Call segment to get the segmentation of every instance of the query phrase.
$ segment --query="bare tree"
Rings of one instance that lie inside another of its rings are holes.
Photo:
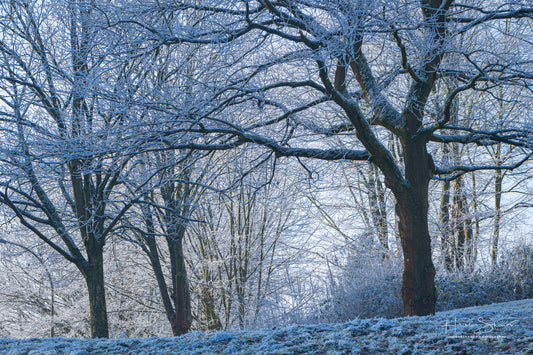
[[[134,82],[135,72],[127,62],[112,62],[113,47],[121,41],[103,31],[109,19],[89,2],[79,1],[56,2],[52,1],[11,1],[0,4],[2,34],[0,38],[0,97],[2,108],[0,113],[2,141],[0,148],[1,178],[0,203],[15,215],[22,225],[76,267],[84,277],[89,295],[91,333],[93,337],[109,337],[104,279],[104,246],[107,238],[120,218],[131,206],[135,198],[124,197],[118,187],[132,154],[124,154],[121,133],[127,117],[127,106],[116,104],[118,95],[126,103],[133,92],[124,90],[124,84]],[[112,101],[106,100],[104,96],[113,97]]]
[[[158,185],[152,188],[150,192],[145,194],[138,204],[140,216],[134,215],[123,221],[123,227],[129,240],[140,246],[148,257],[156,280],[164,309],[174,335],[182,335],[189,331],[192,321],[190,290],[186,266],[186,258],[183,244],[188,227],[191,222],[199,197],[204,190],[203,181],[207,171],[207,165],[199,166],[198,161],[202,156],[190,152],[179,158],[175,152],[170,151],[161,153],[151,157],[156,162],[159,179]],[[170,265],[170,276],[166,275],[164,269],[166,265]],[[160,240],[164,240],[167,245],[162,245]],[[128,236],[133,233],[133,238]]]
[[[198,112],[202,110],[204,97],[209,98],[209,76],[205,77],[205,67],[209,67],[210,59],[206,59],[198,45],[186,44],[175,48],[149,47],[140,51],[132,60],[139,76],[143,78],[135,90],[140,92],[135,103],[141,112],[139,128],[130,134],[132,145],[138,147],[134,174],[129,175],[126,182],[130,195],[135,195],[136,191],[145,191],[143,196],[121,222],[124,237],[138,245],[148,257],[155,277],[163,306],[174,335],[181,335],[188,332],[192,323],[190,288],[187,273],[184,241],[189,225],[194,222],[193,215],[201,197],[210,190],[209,185],[218,173],[216,158],[209,152],[198,150],[189,145],[190,140],[198,139],[198,134],[189,130],[190,125],[197,120]],[[177,17],[155,8],[154,12],[148,12],[148,19],[171,28],[182,20],[188,23],[197,19],[195,14],[177,12]],[[171,143],[166,137],[172,133],[176,134]],[[169,273],[164,272],[167,266],[171,268]]]
[[[196,215],[204,223],[195,223],[187,232],[187,248],[191,256],[188,260],[197,301],[196,319],[200,328],[215,329],[243,328],[261,326],[266,319],[263,312],[268,306],[274,292],[280,292],[286,285],[279,278],[284,268],[290,268],[304,253],[305,236],[293,236],[296,230],[306,232],[300,228],[296,229],[295,202],[296,194],[291,190],[292,186],[281,181],[282,177],[273,177],[267,168],[259,169],[242,178],[236,162],[245,159],[229,153],[222,161],[225,166],[220,170],[222,177],[215,183],[232,187],[217,199],[207,200],[203,198]],[[302,245],[293,248],[291,244]],[[288,241],[297,238],[293,243]]]
[[[203,134],[203,141],[190,141],[187,146],[199,149],[225,149],[246,144],[260,145],[274,152],[278,158],[291,156],[327,160],[372,161],[384,175],[385,184],[395,197],[404,262],[402,293],[405,314],[422,315],[434,312],[436,298],[430,236],[428,226],[428,188],[430,180],[437,176],[451,181],[468,172],[487,169],[510,170],[520,167],[530,156],[529,131],[526,115],[521,121],[506,122],[505,127],[494,127],[487,121],[481,121],[478,129],[455,125],[450,120],[453,100],[469,91],[484,91],[486,100],[498,100],[492,94],[496,87],[509,85],[528,87],[531,83],[531,65],[526,53],[531,52],[530,25],[533,9],[516,2],[494,1],[467,5],[450,0],[407,1],[398,3],[379,1],[257,1],[182,3],[176,8],[203,14],[201,26],[166,29],[146,25],[141,28],[159,45],[173,45],[186,42],[205,45],[225,54],[219,70],[223,75],[211,85],[220,89],[216,99],[188,130]],[[501,144],[521,147],[507,165],[482,164],[471,166],[452,163],[440,166],[430,153],[431,142],[489,146]],[[512,27],[514,51],[493,44],[490,38],[506,44],[510,32],[499,31],[504,21]],[[454,77],[460,84],[447,94],[438,90],[437,82],[448,77]],[[399,160],[385,144],[386,132],[395,135],[400,143]],[[458,35],[477,37],[476,45],[462,46],[455,40]],[[446,61],[452,52],[455,60]],[[168,4],[167,11],[176,10]]]

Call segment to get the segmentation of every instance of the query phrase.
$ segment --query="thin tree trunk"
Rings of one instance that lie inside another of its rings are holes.
[[[441,255],[444,266],[447,271],[453,271],[452,244],[452,237],[450,221],[450,195],[451,197],[450,189],[451,185],[450,181],[446,180],[442,184],[442,193],[440,207],[441,240]],[[449,161],[450,150],[448,145],[443,144],[443,155],[446,162]]]
[[[199,293],[202,310],[203,316],[204,314],[207,330],[210,331],[221,330],[222,326],[221,322],[216,310],[215,300],[213,294],[213,289],[214,285],[210,282],[200,286],[200,290]],[[211,276],[206,275],[205,280],[211,279]]]
[[[466,195],[464,190],[464,186],[462,177],[460,177],[455,181],[454,190],[454,197],[455,219],[456,250],[455,254],[456,268],[459,270],[463,270],[472,263],[470,259],[472,245],[473,233],[473,224],[469,209]]]
[[[466,263],[466,249],[467,245],[470,241],[472,228],[471,227],[471,221],[468,215],[468,207],[465,194],[464,193],[464,189],[462,177],[458,177],[454,182],[454,194],[453,229],[455,238],[454,251],[453,253],[455,266],[456,270],[463,270]]]
[[[495,191],[494,189],[495,196],[494,219],[493,232],[491,246],[491,259],[493,268],[496,265],[497,261],[499,243],[499,239],[501,218],[501,204],[502,190],[503,174],[501,170],[496,170],[494,175]],[[495,162],[497,166],[501,166],[501,147],[499,143],[496,148],[495,157]]]
[[[150,232],[150,231],[154,232],[150,225],[148,228],[149,229],[148,234],[143,235],[143,240],[147,247],[145,251],[148,255],[153,272],[154,272],[165,311],[166,316],[171,326],[173,333],[175,328],[175,314],[171,299],[168,290],[160,260],[156,243],[154,236]]]
[[[173,330],[173,334],[177,336],[188,332],[192,322],[192,316],[191,303],[183,245],[183,240],[185,236],[187,225],[187,221],[183,219],[191,215],[190,206],[192,197],[190,188],[187,183],[168,181],[161,188],[161,193],[166,206],[165,217],[166,231],[165,236],[169,252],[171,271],[172,293],[171,297],[174,304],[175,317],[171,324]],[[189,181],[189,173],[186,169],[179,172],[180,180]]]
[[[388,237],[387,219],[385,201],[385,192],[379,179],[379,173],[377,168],[374,164],[370,166],[371,172],[368,181],[368,185],[369,191],[368,195],[371,214],[374,230],[383,249],[382,258],[387,258],[389,250]]]
[[[478,239],[480,231],[480,220],[478,210],[478,203],[476,178],[476,174],[474,172],[472,175],[472,188],[473,194],[472,198],[474,221],[474,228],[472,234],[472,239],[469,259],[470,263],[469,268],[473,269],[477,259],[478,247]]]

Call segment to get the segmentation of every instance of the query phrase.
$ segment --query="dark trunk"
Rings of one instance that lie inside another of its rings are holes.
[[[141,238],[143,242],[142,248],[149,258],[156,279],[167,318],[171,327],[174,336],[178,336],[188,332],[191,323],[190,302],[189,297],[183,297],[183,295],[188,295],[188,288],[182,246],[182,242],[185,231],[185,226],[179,223],[172,212],[167,211],[167,218],[169,218],[169,226],[167,232],[166,239],[170,255],[172,285],[169,291],[161,263],[157,243],[155,237],[156,233],[152,211],[149,207],[143,207],[143,213],[145,222],[147,226],[147,232],[142,234]],[[185,309],[185,318],[183,313]]]
[[[173,293],[172,297],[174,302],[175,316],[174,322],[172,322],[173,334],[176,335],[181,335],[188,332],[192,321],[190,296],[189,294],[186,267],[183,252],[182,242],[183,238],[178,237],[174,234],[170,234],[168,243],[170,254],[172,279]]]
[[[433,166],[431,158],[427,153],[424,141],[413,140],[404,146],[405,175],[409,183],[408,187],[389,186],[394,193],[397,201],[396,210],[399,220],[399,232],[403,251],[404,267],[402,282],[402,295],[405,315],[426,315],[435,313],[436,293],[434,282],[435,270],[432,260],[431,240],[428,227],[428,189],[433,170]]]
[[[174,335],[180,335],[175,333],[175,320],[176,318],[170,295],[169,294],[168,289],[163,271],[161,264],[155,239],[152,234],[150,235],[145,235],[143,239],[149,249],[145,250],[149,257],[153,272],[154,272],[164,307],[166,316],[171,326]]]
[[[399,219],[399,230],[403,252],[404,260],[404,268],[402,282],[402,297],[404,305],[404,311],[405,315],[425,315],[435,313],[436,292],[434,284],[435,271],[431,256],[431,250],[430,239],[427,222],[427,206],[423,206],[427,201],[419,201],[414,195],[404,201],[397,202],[397,211]],[[420,190],[427,190],[427,187],[420,187]]]
[[[88,288],[90,312],[90,320],[91,334],[92,338],[108,338],[109,336],[105,292],[103,260],[103,253],[101,247],[95,245],[99,252],[93,251],[89,253],[89,266],[82,271],[84,275]]]
[[[70,162],[71,179],[75,206],[79,227],[80,234],[87,254],[87,261],[76,265],[83,275],[87,283],[90,306],[90,318],[91,336],[94,338],[109,338],[105,293],[104,274],[103,249],[103,237],[97,238],[100,234],[103,228],[101,223],[97,223],[90,217],[90,211],[94,211],[94,207],[91,203],[90,189],[89,185],[90,177],[86,177],[82,178],[80,172],[82,165],[80,161],[74,160]],[[103,215],[102,210],[99,210],[96,215]]]

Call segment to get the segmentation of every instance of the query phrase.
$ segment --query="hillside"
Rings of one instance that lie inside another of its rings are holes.
[[[391,353],[402,354],[533,354],[533,299],[475,307],[437,313],[435,316],[419,317],[408,317],[393,319],[358,319],[342,324],[328,324],[306,325],[266,330],[204,333],[196,332],[177,338],[113,339],[104,340],[53,338],[31,339],[0,339],[0,353],[6,354],[158,354],[357,354]]]

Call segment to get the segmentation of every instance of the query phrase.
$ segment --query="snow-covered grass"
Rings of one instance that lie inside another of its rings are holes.
[[[304,325],[254,331],[222,331],[211,333],[196,332],[175,338],[120,339],[94,340],[88,339],[49,338],[23,339],[0,339],[0,354],[74,354],[78,355],[93,354],[374,354],[378,353],[413,354],[533,354],[533,299],[512,302],[473,307],[438,313],[433,316],[419,317],[359,319],[340,324]]]

